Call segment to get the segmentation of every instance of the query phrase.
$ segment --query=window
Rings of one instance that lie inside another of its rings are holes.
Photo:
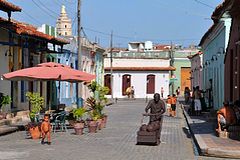
[[[67,28],[67,25],[65,25],[65,28]]]
[[[155,92],[155,75],[147,75],[147,94],[154,94]]]
[[[123,75],[122,80],[122,95],[126,95],[126,89],[131,86],[131,75],[127,74],[125,75]]]
[[[109,93],[106,95],[111,95],[112,90],[111,87],[111,76],[112,75],[108,74],[104,76],[104,86],[109,88]]]

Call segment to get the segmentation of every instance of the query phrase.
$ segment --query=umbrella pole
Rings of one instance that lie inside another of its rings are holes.
[[[52,81],[50,81],[50,92],[49,105],[49,112],[51,110],[51,106],[52,98]]]
[[[58,102],[59,105],[60,103],[60,82],[59,80],[58,93],[59,96],[57,97],[59,97]]]

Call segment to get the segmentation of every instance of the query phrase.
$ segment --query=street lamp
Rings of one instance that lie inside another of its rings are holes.
[[[217,60],[217,56],[215,55],[213,55],[211,61]],[[215,60],[214,58],[215,56]]]
[[[217,53],[217,54],[219,57],[222,53],[224,56],[225,52],[225,48],[224,47],[220,47],[218,52]]]

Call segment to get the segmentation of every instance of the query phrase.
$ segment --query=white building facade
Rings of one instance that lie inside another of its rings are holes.
[[[169,87],[170,71],[176,69],[170,66],[169,52],[167,52],[152,50],[148,41],[147,43],[148,45],[142,43],[138,43],[134,42],[135,43],[129,43],[129,51],[121,51],[118,53],[114,53],[112,60],[112,88],[111,85],[111,64],[110,66],[111,61],[110,54],[104,59],[105,75],[104,80],[105,78],[105,86],[109,87],[111,91],[108,96],[109,99],[112,95],[114,99],[115,98],[126,98],[126,88],[130,86],[134,86],[134,98],[152,98],[154,93],[160,93],[162,86],[164,90],[164,98],[166,98],[169,93]],[[143,47],[147,45],[147,50]],[[136,45],[139,44],[139,46]]]
[[[192,91],[194,86],[195,87],[199,86],[200,89],[202,89],[202,83],[203,75],[203,71],[202,62],[203,56],[202,52],[199,51],[198,53],[192,56],[189,56],[189,58],[191,62],[191,89]]]

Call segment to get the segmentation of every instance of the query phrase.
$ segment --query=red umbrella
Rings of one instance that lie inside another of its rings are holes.
[[[88,82],[94,79],[95,79],[95,75],[90,74],[85,72],[73,69],[70,67],[66,65],[61,64],[52,62],[47,62],[49,63],[43,63],[39,64],[35,67],[27,68],[4,74],[3,73],[3,78],[8,80],[17,81],[23,80],[32,81],[37,80],[42,81],[55,80],[60,81],[79,82]]]

